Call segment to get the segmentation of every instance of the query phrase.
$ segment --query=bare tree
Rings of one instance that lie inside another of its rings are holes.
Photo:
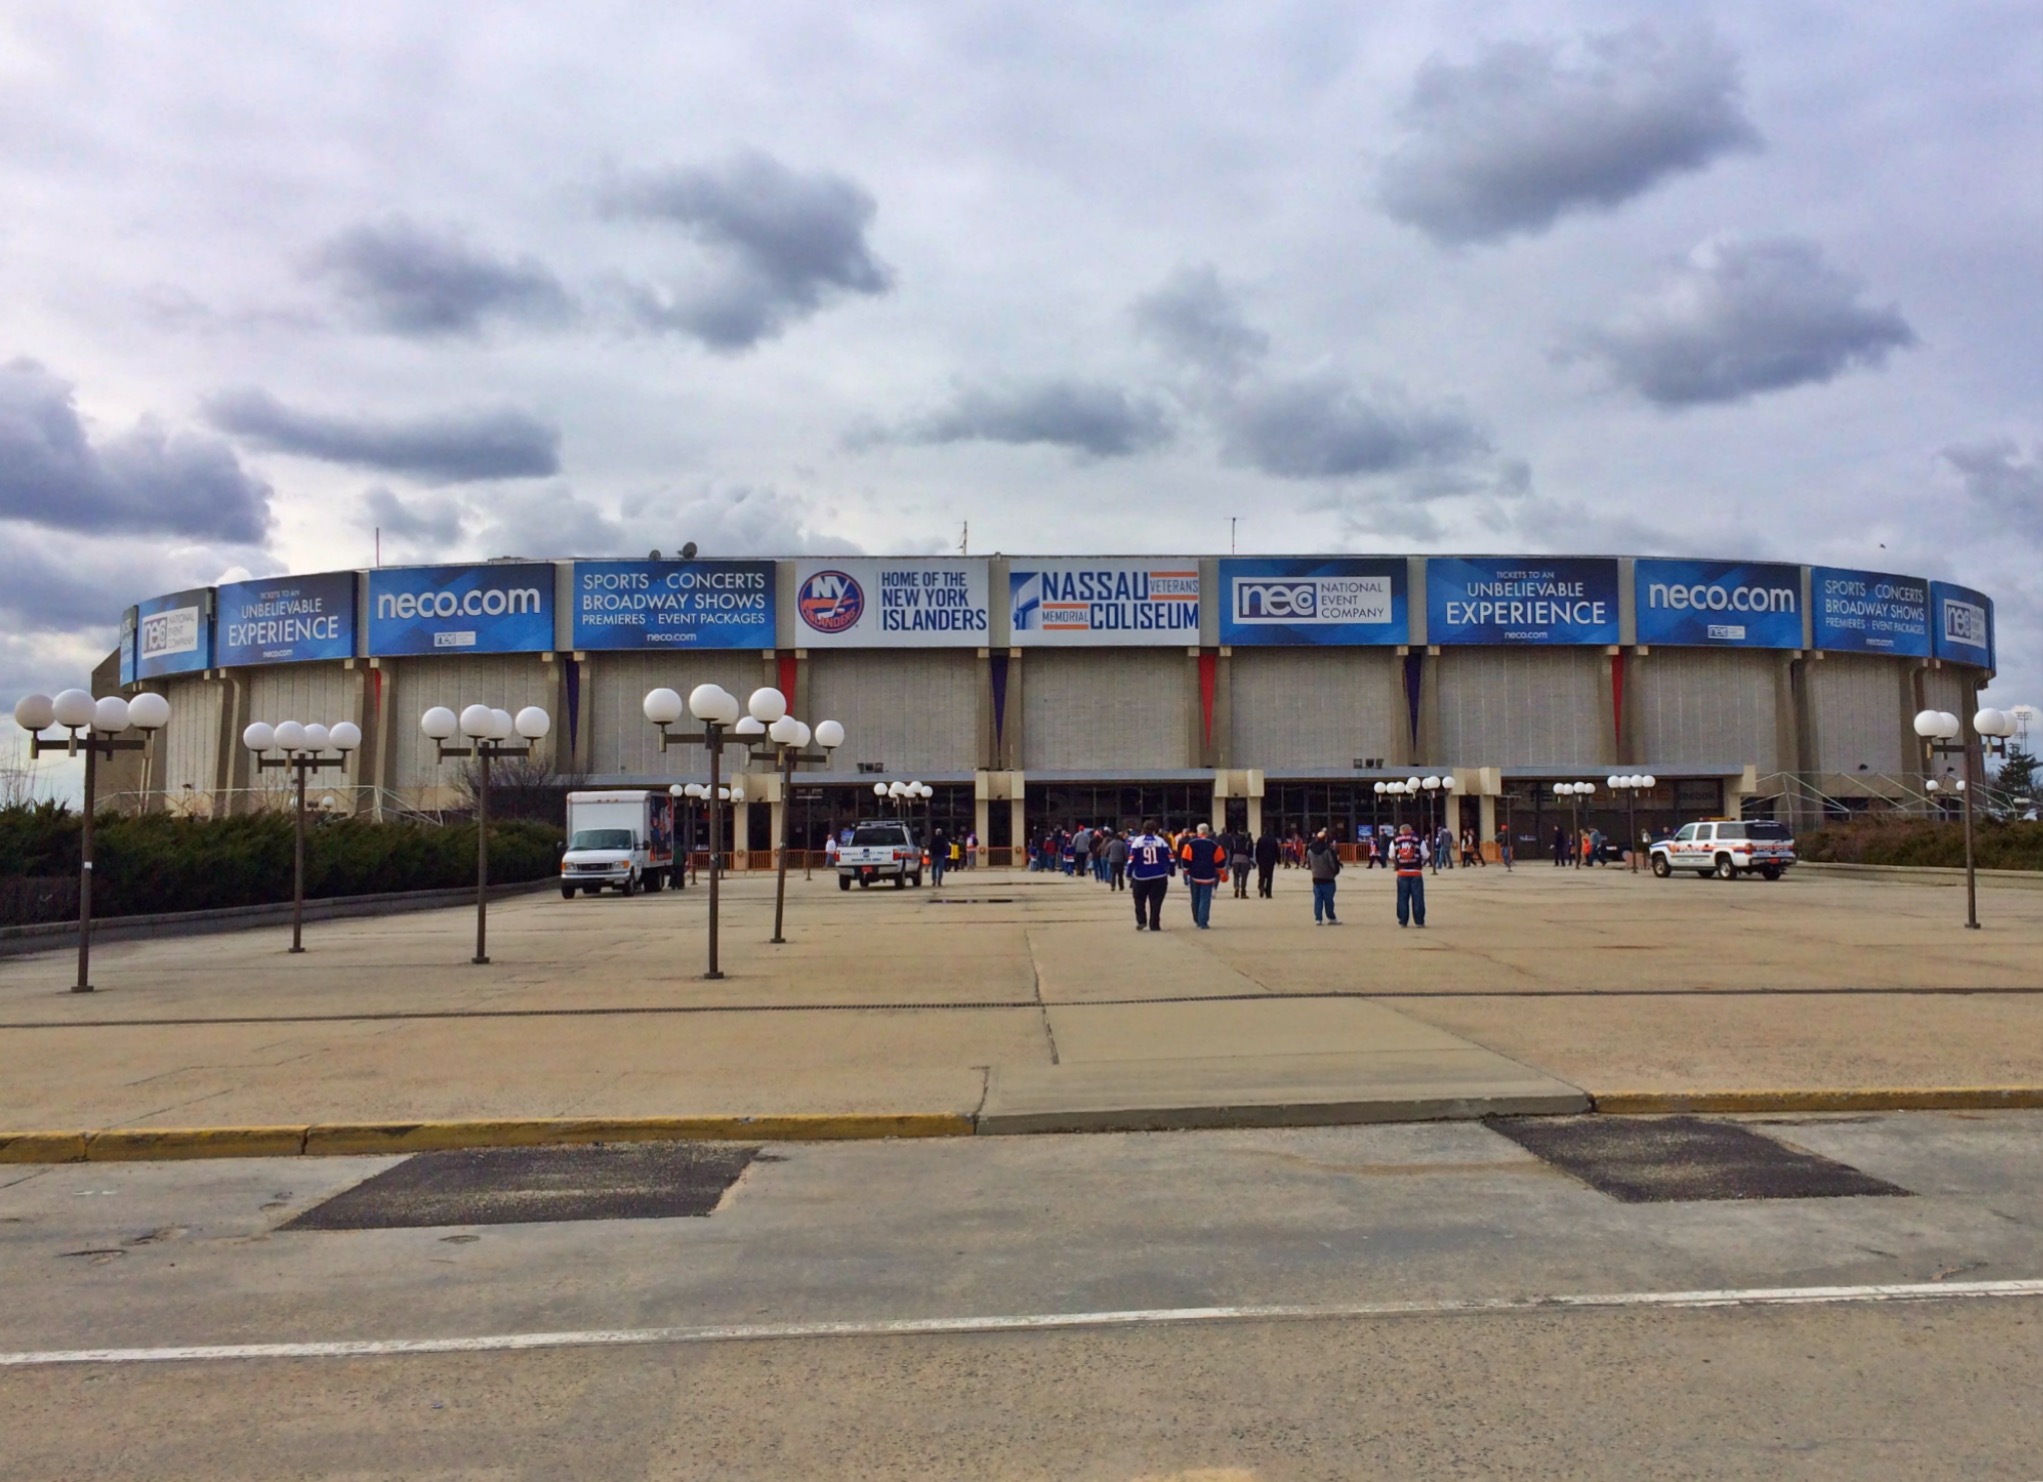
[[[490,764],[489,810],[493,819],[525,819],[565,826],[567,793],[585,785],[586,775],[557,771],[549,758],[535,756],[501,759]],[[455,784],[472,811],[480,785],[480,764],[471,759],[462,765]]]

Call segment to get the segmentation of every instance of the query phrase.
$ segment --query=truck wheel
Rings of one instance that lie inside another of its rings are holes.
[[[858,881],[859,887],[861,890],[869,888],[872,882],[871,878],[867,875],[861,874]]]
[[[1760,872],[1763,878],[1769,881],[1776,881],[1781,878],[1782,870],[1779,865],[1768,865],[1760,867]]]
[[[1715,867],[1715,875],[1717,879],[1727,881],[1735,880],[1738,874],[1738,870],[1731,857],[1727,854],[1717,856]]]
[[[1672,873],[1671,866],[1666,856],[1657,854],[1652,857],[1651,868],[1654,875],[1658,878],[1664,879],[1669,877]]]
[[[841,891],[849,892],[851,886],[851,880],[849,876],[841,874],[838,877],[838,884]]]
[[[893,882],[896,889],[904,888],[907,882],[907,876],[903,873],[897,873],[893,878]]]
[[[628,874],[620,887],[620,893],[628,898],[636,894],[638,887],[638,878],[636,874]]]
[[[571,885],[563,885],[561,888],[562,899],[571,900],[575,897],[576,893],[575,887]]]
[[[918,873],[911,877],[910,884],[915,888],[920,888],[922,885],[922,875]]]
[[[648,873],[645,879],[645,887],[648,893],[657,893],[665,888],[665,872],[656,870]]]

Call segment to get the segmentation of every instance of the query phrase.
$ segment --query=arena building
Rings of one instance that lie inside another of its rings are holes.
[[[803,720],[839,719],[848,738],[827,769],[799,775],[790,822],[797,840],[816,847],[827,829],[875,811],[873,783],[916,779],[934,786],[934,818],[1001,851],[1049,824],[1159,819],[1293,830],[1331,825],[1344,837],[1395,814],[1374,784],[1428,773],[1455,780],[1433,817],[1495,838],[1544,839],[1555,821],[1555,781],[1597,782],[1584,819],[1622,837],[1624,806],[1601,787],[1607,774],[1652,774],[1658,784],[1637,801],[1642,828],[1725,812],[1778,815],[1804,828],[1828,813],[1924,804],[1924,762],[1910,723],[1924,707],[1969,714],[1994,668],[1992,602],[1975,591],[1913,577],[1795,565],[1622,557],[805,557],[776,560],[663,560],[656,556],[352,570],[245,582],[159,596],[128,611],[118,658],[120,684],[168,696],[173,722],[121,785],[144,806],[227,812],[266,802],[239,737],[249,721],[356,722],[366,742],[320,790],[340,808],[383,814],[451,806],[453,777],[418,723],[428,706],[544,706],[554,718],[550,765],[586,786],[662,785],[708,775],[700,749],[663,750],[641,704],[651,688],[778,686]],[[777,776],[756,775],[733,823],[738,846],[769,849],[784,805]]]

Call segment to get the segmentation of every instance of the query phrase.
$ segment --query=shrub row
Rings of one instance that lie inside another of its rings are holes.
[[[1925,820],[1870,820],[1828,825],[1797,838],[1799,857],[1813,861],[1890,865],[1963,867],[1964,839],[1961,823]],[[1974,819],[1974,861],[1980,869],[2043,870],[2043,823],[2004,823]]]
[[[293,887],[293,825],[286,814],[264,813],[213,819],[101,814],[95,824],[94,915],[115,916],[220,908],[289,901]],[[411,823],[379,823],[342,817],[309,821],[306,838],[306,896],[312,898],[456,887],[474,882],[476,839],[472,822],[442,827]],[[82,819],[65,807],[46,804],[0,809],[0,877],[77,877]],[[490,875],[493,882],[512,883],[548,877],[557,871],[560,830],[537,822],[507,821],[490,826]]]

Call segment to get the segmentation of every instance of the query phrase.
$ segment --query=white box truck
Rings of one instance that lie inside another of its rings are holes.
[[[675,866],[672,798],[665,790],[572,791],[567,798],[567,845],[561,861],[560,880],[563,899],[572,899],[577,891],[590,896],[609,886],[628,896],[641,888],[655,892],[665,887]]]

